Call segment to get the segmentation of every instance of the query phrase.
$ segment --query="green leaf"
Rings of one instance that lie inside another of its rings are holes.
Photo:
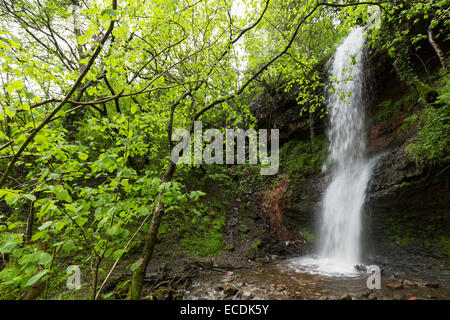
[[[138,262],[133,263],[130,267],[130,270],[133,271],[135,271],[140,265],[140,263]]]
[[[76,212],[77,210],[77,208],[71,204],[65,204],[65,207],[70,211]]]
[[[26,282],[25,287],[29,287],[33,285],[34,284],[45,275],[48,273],[48,270],[43,270],[41,271],[31,278]]]
[[[86,42],[86,38],[83,36],[78,36],[77,41],[79,45],[84,45]]]
[[[12,46],[16,49],[19,49],[20,48],[20,44],[17,42],[11,39],[9,41]]]
[[[116,12],[113,9],[109,8],[104,10],[101,13],[101,15],[107,14],[108,15],[111,17],[116,16]]]
[[[72,201],[72,199],[69,194],[67,190],[63,190],[59,191],[60,190],[55,190],[55,195],[57,199],[58,200],[65,201],[71,203]]]
[[[5,244],[0,248],[0,252],[6,253],[10,253],[18,244],[18,243],[11,241]]]
[[[49,264],[52,259],[52,256],[49,254],[44,252],[39,254],[38,263],[42,265],[46,265]]]
[[[90,29],[87,29],[84,35],[84,36],[86,39],[90,39],[93,35],[93,33],[94,33],[92,28],[88,28]]]
[[[38,230],[44,230],[46,229],[53,224],[53,221],[48,221],[46,222],[39,227]]]
[[[115,259],[115,260],[119,258],[123,255],[124,250],[122,249],[118,249],[120,250],[115,251],[113,255],[113,259]]]
[[[78,156],[80,160],[84,161],[88,159],[88,155],[84,153],[80,153]]]
[[[3,106],[5,114],[9,117],[12,118],[16,114],[16,110],[12,107]]]
[[[103,296],[104,299],[108,299],[109,298],[114,294],[116,293],[113,291]]]
[[[34,93],[30,92],[26,92],[26,98],[31,100],[35,98],[36,97]]]
[[[23,196],[27,199],[31,201],[36,201],[36,197],[34,195],[28,194],[24,194]]]
[[[75,246],[74,240],[70,239],[68,240],[64,243],[62,247],[64,251],[71,251]]]
[[[107,230],[106,234],[111,236],[115,235],[119,233],[120,229],[117,225],[114,225],[113,227]]]
[[[18,80],[17,80],[12,83],[12,87],[16,90],[20,90],[24,88],[24,85],[22,81]]]

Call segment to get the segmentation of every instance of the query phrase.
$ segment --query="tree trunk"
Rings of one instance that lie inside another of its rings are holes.
[[[440,61],[443,68],[447,74],[449,73],[449,69],[447,64],[446,62],[445,55],[438,43],[434,40],[434,38],[432,29],[431,25],[433,25],[431,23],[430,26],[428,28],[428,39],[431,45],[435,51]]]
[[[164,212],[163,204],[161,200],[161,194],[159,194],[157,206],[155,207],[150,227],[145,237],[144,242],[145,242],[142,254],[137,263],[139,265],[133,274],[127,299],[140,300],[145,276],[148,265],[152,257],[157,238],[159,228]],[[171,161],[169,166],[163,178],[163,182],[167,182],[171,180],[175,171],[175,164]]]
[[[310,136],[311,148],[312,154],[315,150],[315,146],[314,139],[315,141],[314,126],[314,119],[312,114],[310,111],[309,117],[309,121]]]
[[[26,291],[20,296],[20,300],[36,300],[42,293],[45,287],[45,282],[43,282],[39,280],[39,281],[34,284],[30,289]]]
[[[33,227],[34,217],[34,210],[33,212],[34,201],[30,200],[27,204],[23,210],[23,219],[25,224],[24,227],[24,243],[25,245],[29,244],[31,240]]]

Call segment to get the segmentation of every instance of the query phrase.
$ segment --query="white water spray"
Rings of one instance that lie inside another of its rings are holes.
[[[326,191],[323,201],[323,208],[320,235],[319,257],[339,269],[351,271],[355,265],[360,263],[361,253],[360,235],[361,231],[361,211],[364,203],[366,187],[370,176],[371,164],[364,158],[365,148],[364,115],[363,80],[363,55],[364,31],[361,27],[352,31],[336,51],[331,68],[331,72],[335,81],[334,90],[328,98],[327,105],[330,121],[330,126],[328,134],[330,142],[328,162],[332,165],[332,180]]]
[[[329,154],[324,170],[330,171],[331,181],[324,195],[319,238],[318,258],[302,258],[299,264],[308,266],[309,271],[327,274],[345,274],[349,275],[354,273],[354,266],[361,263],[361,218],[367,185],[373,163],[365,158],[365,136],[364,123],[365,104],[363,95],[364,57],[364,28],[358,28],[353,30],[337,49],[331,62],[330,71],[334,84],[327,101],[330,123],[328,135],[330,141]]]

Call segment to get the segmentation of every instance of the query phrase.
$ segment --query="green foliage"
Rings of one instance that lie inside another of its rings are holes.
[[[138,220],[150,213],[157,195],[161,194],[161,200],[168,213],[174,210],[186,210],[186,206],[193,207],[203,193],[194,190],[188,194],[182,192],[182,185],[176,182],[163,183],[158,179],[144,176],[137,179],[135,173],[127,168],[118,168],[115,158],[102,155],[98,166],[92,166],[93,170],[117,173],[95,188],[76,185],[68,190],[61,185],[42,184],[38,191],[51,197],[35,199],[34,207],[40,209],[36,214],[39,225],[29,244],[23,245],[23,234],[10,232],[19,225],[12,219],[4,226],[0,226],[3,230],[0,247],[0,252],[10,255],[8,263],[0,273],[0,279],[13,288],[21,287],[26,290],[38,281],[46,281],[52,272],[49,268],[52,258],[50,254],[40,250],[39,245],[54,249],[54,254],[58,254],[60,258],[82,254],[73,261],[80,265],[86,265],[94,261],[115,260],[121,257],[125,252],[123,248]],[[6,190],[1,190],[0,194],[10,203],[17,206],[21,198],[29,202],[29,195],[24,195]],[[65,277],[52,280],[59,284],[64,281]]]
[[[421,45],[426,38],[429,27],[434,32],[435,38],[441,41],[445,41],[449,40],[447,31],[449,26],[450,10],[446,1],[434,0],[425,2],[417,1],[409,1],[403,0],[386,4],[383,10],[381,19],[371,27],[371,44],[373,48],[382,48],[392,58],[393,64],[399,77],[407,84],[420,90],[427,79],[422,76],[428,73],[427,67],[422,62],[420,67],[426,68],[419,73],[420,69],[412,63],[412,57],[417,56],[417,52],[421,49]]]
[[[312,233],[308,230],[304,228],[302,230],[302,235],[307,242],[311,244],[314,244],[316,241],[316,239],[313,233]]]
[[[225,242],[223,238],[223,229],[226,224],[226,220],[225,216],[213,210],[208,213],[207,215],[206,210],[196,210],[191,220],[182,227],[180,227],[182,234],[181,247],[187,252],[199,256],[213,256],[221,254]]]
[[[260,247],[261,241],[260,239],[254,239],[256,240],[252,243],[251,248],[252,249],[256,250]]]
[[[396,121],[402,113],[406,113],[411,112],[412,109],[420,99],[415,91],[416,90],[410,90],[404,95],[400,98],[393,102],[391,100],[387,100],[380,103],[379,104],[375,113],[369,117],[368,122],[371,123],[380,123],[386,126],[392,125],[394,121]]]
[[[450,238],[446,236],[442,236],[441,239],[441,245],[444,251],[449,258],[450,258]]]
[[[432,108],[425,109],[422,114],[423,118],[422,122],[422,126],[419,130],[418,140],[407,147],[412,154],[417,162],[422,165],[430,165],[437,164],[448,159],[450,152],[450,106],[448,105],[437,110]]]
[[[311,151],[311,143],[304,141],[297,141],[293,140],[289,141],[282,146],[280,150],[280,159],[281,171],[289,174],[294,178],[306,177],[319,172],[325,155],[326,147],[326,139],[323,137],[316,137],[315,144],[315,150]]]
[[[446,78],[445,78],[443,82],[443,86],[438,90],[439,95],[436,102],[438,104],[442,104],[446,106],[450,106],[450,79]]]
[[[445,160],[449,159],[450,151],[450,80],[446,79],[443,87],[439,90],[438,103],[444,104],[438,108],[430,107],[425,108],[421,113],[418,120],[419,129],[417,141],[411,144],[407,147],[409,152],[411,152],[417,162],[421,165],[431,165],[438,164]]]

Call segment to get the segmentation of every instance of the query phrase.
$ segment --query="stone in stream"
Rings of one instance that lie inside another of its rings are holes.
[[[417,284],[412,281],[408,280],[409,279],[404,279],[402,283],[402,285],[404,288],[417,287]]]
[[[388,288],[396,290],[397,289],[401,289],[403,287],[402,282],[396,282],[386,285],[387,288],[388,286]]]
[[[348,293],[346,293],[340,297],[340,300],[352,300],[352,296]]]
[[[277,300],[289,300],[289,297],[285,295],[276,295],[274,296],[270,299]]]
[[[434,282],[429,282],[425,284],[426,287],[431,288],[439,288],[439,282],[437,281],[432,281]]]
[[[251,291],[243,291],[242,294],[242,300],[250,300],[254,298],[254,297]]]
[[[354,268],[357,272],[367,272],[367,269],[365,265],[361,264],[359,265],[355,265]]]
[[[224,292],[225,296],[230,297],[236,295],[239,291],[239,289],[232,285],[230,285],[226,287],[225,288],[223,291]]]
[[[263,290],[259,289],[255,289],[251,291],[251,294],[252,298],[259,298],[264,297],[266,296],[266,292]]]
[[[225,282],[229,283],[234,281],[235,279],[235,277],[230,277],[226,279]]]
[[[375,293],[371,293],[367,298],[369,300],[378,300],[378,299]]]

